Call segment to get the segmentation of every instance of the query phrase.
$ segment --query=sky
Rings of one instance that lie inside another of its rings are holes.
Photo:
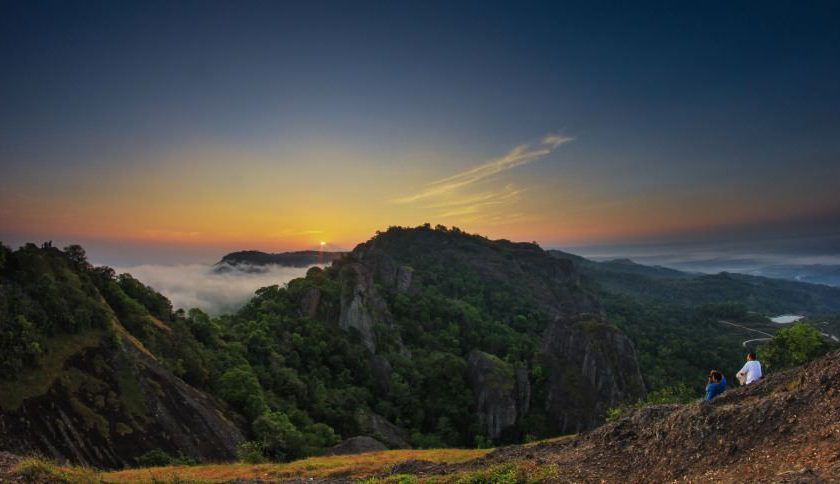
[[[345,250],[392,225],[444,224],[495,238],[536,241],[545,247],[578,247],[593,254],[641,244],[702,244],[705,248],[739,242],[757,251],[776,239],[802,239],[801,250],[817,245],[821,254],[836,255],[840,221],[840,2],[503,2],[19,1],[1,0],[0,19],[0,241],[12,246],[27,242],[83,243],[93,261],[112,264],[216,262],[227,251],[246,249],[277,251],[325,247]]]

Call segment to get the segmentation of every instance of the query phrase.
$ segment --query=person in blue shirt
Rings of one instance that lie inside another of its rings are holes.
[[[726,388],[726,380],[722,373],[716,370],[712,370],[709,375],[708,382],[705,391],[706,392],[704,400],[707,401],[711,401],[716,396],[722,393]]]

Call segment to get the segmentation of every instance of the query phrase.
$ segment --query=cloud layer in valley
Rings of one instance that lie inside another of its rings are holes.
[[[128,267],[114,267],[116,273],[127,273],[169,298],[175,309],[182,308],[186,310],[196,307],[214,315],[237,310],[249,300],[259,288],[272,285],[283,285],[295,278],[304,276],[309,267],[285,267],[273,265],[261,267],[259,271],[247,271],[235,269],[223,272],[214,272],[214,266],[203,264],[162,265],[146,264]]]

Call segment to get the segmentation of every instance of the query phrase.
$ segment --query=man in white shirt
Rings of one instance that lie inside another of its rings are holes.
[[[747,362],[740,371],[736,375],[739,381],[743,384],[750,384],[761,379],[763,374],[760,362],[756,360],[756,355],[751,351],[747,356]]]

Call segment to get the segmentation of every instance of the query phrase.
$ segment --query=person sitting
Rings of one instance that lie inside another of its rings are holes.
[[[743,384],[748,385],[763,378],[763,371],[760,362],[757,360],[754,351],[747,354],[747,362],[740,371],[736,375],[740,383]]]
[[[705,401],[711,401],[715,397],[723,392],[726,388],[726,380],[722,373],[716,370],[712,370],[709,375],[706,390]]]

